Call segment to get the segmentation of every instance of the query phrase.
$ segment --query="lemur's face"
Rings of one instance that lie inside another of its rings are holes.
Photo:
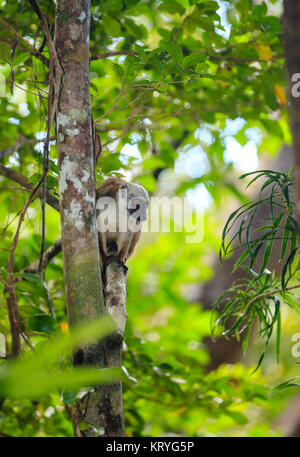
[[[125,198],[127,197],[127,209],[129,214],[135,218],[139,222],[147,220],[147,209],[149,205],[149,198],[148,194],[143,187],[133,183],[129,183],[121,187],[121,191]],[[128,194],[125,197],[125,191]]]
[[[138,222],[145,221],[147,218],[147,214],[148,202],[142,197],[132,196],[132,197],[128,199],[128,210],[129,214],[133,216]]]

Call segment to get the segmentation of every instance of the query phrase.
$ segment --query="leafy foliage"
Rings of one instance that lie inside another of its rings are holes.
[[[228,156],[227,139],[235,140],[242,149],[254,136],[258,153],[273,158],[283,142],[290,142],[284,92],[284,64],[279,10],[250,0],[224,2],[193,0],[101,0],[91,3],[90,76],[92,112],[103,148],[96,170],[97,183],[111,175],[125,176],[144,185],[150,193],[184,196],[192,194],[198,203],[205,199],[200,191],[204,190],[209,202],[205,216],[205,238],[197,245],[185,243],[184,233],[144,234],[143,242],[131,263],[128,278],[128,320],[124,363],[127,373],[124,389],[125,420],[129,436],[151,435],[214,436],[236,435],[265,436],[280,434],[272,425],[273,416],[279,414],[291,394],[281,392],[270,398],[266,384],[283,383],[282,376],[294,375],[288,346],[282,341],[285,364],[279,374],[265,378],[259,370],[250,378],[251,369],[241,364],[223,365],[213,372],[206,373],[209,356],[204,340],[210,335],[211,310],[202,309],[198,299],[198,286],[215,275],[210,261],[219,244],[219,227],[224,223],[220,208],[228,213],[237,200],[241,205],[248,201],[237,180],[236,161]],[[23,341],[24,360],[12,363],[5,358],[11,347],[10,323],[7,315],[6,290],[8,256],[19,216],[28,195],[25,188],[1,175],[0,282],[0,341],[1,395],[7,394],[0,411],[0,434],[12,436],[71,436],[73,431],[66,405],[76,405],[77,382],[83,385],[101,375],[94,372],[79,380],[80,373],[72,371],[64,357],[65,371],[55,360],[44,378],[42,365],[55,353],[54,341],[67,329],[61,253],[47,265],[44,281],[37,274],[23,273],[26,268],[39,258],[41,245],[41,206],[38,200],[33,201],[26,215],[14,257],[14,276],[18,279],[16,289],[21,327],[26,338],[37,354]],[[1,2],[0,59],[1,82],[5,78],[5,95],[0,98],[0,160],[2,165],[24,176],[34,185],[41,178],[47,107],[49,49],[39,22],[28,1]],[[275,240],[284,230],[288,235],[286,245],[282,242],[282,260],[287,262],[295,228],[292,221],[292,202],[286,207],[278,200],[286,209],[276,228],[270,218],[265,244],[259,249],[267,260],[273,234]],[[51,195],[58,197],[58,168],[54,132],[52,132],[49,169],[46,181]],[[276,277],[259,270],[257,280],[244,281],[252,296],[263,288],[267,292],[276,289]],[[46,209],[46,249],[59,238],[59,215],[49,205]],[[55,3],[50,0],[38,2],[47,17],[52,36],[55,26]],[[288,261],[284,279],[284,299],[292,301],[289,288],[295,279],[291,275],[296,259]],[[266,307],[261,312],[267,337],[270,323],[278,322],[279,313]],[[248,231],[251,254],[257,248]],[[284,181],[282,175],[280,183],[289,190],[289,177]],[[235,304],[245,310],[244,296]],[[287,332],[296,331],[292,324],[287,324]],[[274,218],[279,217],[275,210],[282,208],[274,203]],[[60,397],[62,383],[68,386]],[[24,376],[26,386],[17,381]]]
[[[260,357],[257,367],[259,367],[264,357],[266,348],[270,340],[274,327],[277,326],[276,339],[276,347],[277,361],[279,361],[281,332],[281,303],[285,302],[292,307],[299,310],[297,301],[293,299],[291,291],[300,287],[298,275],[299,268],[298,247],[298,229],[294,214],[294,203],[291,189],[293,181],[289,174],[267,170],[243,174],[240,179],[252,176],[247,188],[261,178],[265,178],[257,201],[247,203],[236,210],[230,215],[223,230],[220,254],[220,259],[237,249],[242,248],[242,252],[234,266],[233,271],[240,267],[251,274],[251,279],[245,278],[224,292],[215,303],[216,308],[221,307],[220,315],[214,325],[221,324],[225,326],[230,322],[230,328],[224,331],[224,335],[235,334],[237,338],[244,332],[243,348],[246,350],[251,329],[259,320],[260,326],[260,334],[265,340],[265,348]],[[278,258],[278,262],[282,262],[281,275],[277,275],[268,270],[268,263],[273,250]],[[267,206],[266,217],[262,220],[255,218],[262,205]],[[281,246],[280,256],[278,246],[273,244],[278,239]],[[297,283],[292,286],[287,287],[292,280]],[[258,265],[258,272],[254,270],[254,265]],[[260,259],[259,254],[263,250],[263,254]]]
[[[26,355],[22,358],[5,366],[0,373],[0,390],[2,398],[12,398],[16,399],[25,398],[38,398],[42,395],[47,394],[56,390],[76,388],[111,382],[122,377],[120,371],[116,369],[106,369],[98,370],[94,368],[70,368],[69,353],[82,345],[95,343],[111,333],[114,329],[114,325],[110,318],[105,317],[79,327],[70,334],[63,334],[44,345],[39,345],[38,352]],[[39,329],[41,333],[46,329]],[[59,369],[59,365],[65,369]]]

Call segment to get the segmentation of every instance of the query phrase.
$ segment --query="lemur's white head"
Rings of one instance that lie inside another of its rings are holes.
[[[118,193],[120,198],[126,205],[127,210],[129,214],[133,216],[138,222],[147,220],[147,209],[149,205],[149,196],[147,191],[140,185],[133,183],[124,183],[120,188]]]

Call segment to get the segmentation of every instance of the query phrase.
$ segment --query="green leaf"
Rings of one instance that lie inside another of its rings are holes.
[[[36,398],[59,389],[67,390],[75,388],[90,385],[111,383],[121,378],[128,382],[128,378],[124,377],[120,368],[104,369],[89,368],[87,367],[67,369],[61,371],[53,370],[53,363],[58,361],[65,354],[69,354],[71,350],[86,344],[91,344],[97,342],[109,334],[115,329],[115,325],[110,317],[107,316],[73,329],[71,334],[63,335],[53,338],[51,342],[44,344],[39,351],[22,357],[16,361],[9,362],[0,373],[0,391],[3,396],[13,398]]]
[[[290,278],[286,281],[285,278],[288,267],[290,266],[293,261],[295,256],[298,249],[299,248],[294,248],[288,257],[282,269],[281,280],[281,286],[284,291]]]
[[[252,185],[256,180],[265,175],[262,174],[264,173],[259,173],[261,174],[257,174],[257,176],[256,176],[247,184],[246,189]],[[247,173],[246,175],[242,175],[238,178],[241,179],[242,179],[246,177],[247,176],[249,175]]]
[[[64,403],[71,404],[75,402],[76,400],[76,391],[74,390],[68,389],[70,390],[64,390],[62,393],[62,399]]]
[[[130,35],[132,35],[137,39],[139,40],[147,38],[148,32],[146,28],[143,24],[138,24],[134,21],[131,19],[127,19],[129,18],[125,19],[124,24],[128,31]]]
[[[281,128],[278,122],[270,119],[261,119],[262,124],[263,124],[267,131],[269,133],[280,138],[281,140],[283,137],[283,133]],[[277,106],[277,101],[276,103],[276,108]],[[271,100],[270,103],[271,105]]]
[[[279,384],[274,387],[273,388],[272,390],[276,391],[286,389],[284,388],[291,387],[300,387],[300,383],[294,383],[293,381],[297,379],[300,379],[300,376],[297,376],[290,379],[289,380]]]
[[[209,0],[205,0],[207,1],[199,1],[195,2],[197,3],[198,10],[199,9],[203,12],[211,11],[213,12],[217,11],[220,7],[217,1]]]
[[[245,354],[248,346],[249,339],[251,328],[252,319],[251,322],[248,322],[247,325],[245,336],[244,336],[242,344],[243,353]]]
[[[267,12],[267,7],[264,1],[262,4],[258,5],[253,5],[252,13],[253,17],[257,18],[258,19],[264,18]]]
[[[173,14],[178,13],[182,15],[185,11],[184,7],[174,0],[165,0],[159,5],[158,9],[162,11],[165,11],[171,14]]]
[[[120,37],[121,33],[121,27],[118,21],[112,17],[110,16],[104,16],[102,19],[102,25],[106,33],[114,37]]]
[[[90,386],[102,384],[109,384],[123,377],[122,372],[120,368],[109,368],[105,369],[89,368],[73,368],[58,372],[54,372],[50,373],[45,370],[39,370],[28,372],[22,372],[22,376],[19,372],[12,369],[6,377],[2,375],[0,382],[1,392],[7,397],[18,399],[21,398],[38,398],[43,395],[63,389],[70,389],[89,385]],[[23,381],[20,383],[20,378]]]
[[[273,328],[273,327],[271,324],[268,329],[267,336],[264,346],[264,349],[260,357],[256,367],[255,368],[252,372],[253,375],[259,368],[260,367],[265,356],[266,350],[268,346],[272,334]]]
[[[126,85],[128,85],[133,81],[137,74],[140,68],[140,61],[138,57],[133,55],[128,55],[125,60],[124,65],[124,81]]]
[[[10,45],[6,43],[0,42],[0,62],[6,63],[7,64],[10,59],[11,53],[11,49]]]
[[[191,54],[188,56],[184,57],[182,64],[184,68],[185,68],[196,65],[197,63],[205,61],[206,57],[205,54],[201,53],[194,53],[196,54]]]
[[[244,425],[248,423],[248,420],[245,415],[238,411],[232,411],[226,410],[225,413],[227,415],[233,419],[234,421],[235,422],[240,425]]]
[[[75,349],[85,344],[91,344],[112,333],[115,328],[115,325],[110,316],[105,317],[99,318],[92,322],[89,322],[72,329],[71,333],[58,336],[55,336],[51,341],[40,348],[39,352],[34,354],[30,358],[22,360],[22,358],[18,361],[16,367],[21,372],[23,370],[34,370],[43,367],[46,360],[48,364],[56,360],[64,354],[69,353],[70,349]]]
[[[49,299],[46,291],[42,281],[36,276],[38,275],[31,275],[31,279],[28,278],[30,278],[29,274],[25,274],[27,275],[26,280],[18,281],[16,285],[16,289],[17,291],[30,296],[30,298],[34,303],[36,305],[40,304],[40,299],[42,298],[48,305],[49,303]],[[33,280],[33,276],[37,277],[35,278]],[[37,278],[39,279],[37,281],[36,278]]]
[[[161,47],[168,52],[168,53],[172,58],[176,64],[180,65],[182,63],[183,59],[183,54],[181,48],[174,42],[166,40],[163,40],[161,44]]]
[[[288,242],[290,238],[291,229],[290,226],[289,219],[287,219],[283,233],[283,237],[281,247],[281,252],[280,261],[282,261],[286,253]]]
[[[141,62],[145,62],[147,58],[147,53],[146,55],[145,49],[144,47],[137,44],[135,44],[135,47],[139,55],[139,57],[141,61]]]
[[[234,265],[232,271],[232,273],[236,271],[241,264],[249,255],[248,251],[246,249],[240,256]]]
[[[24,52],[15,57],[13,61],[13,66],[17,66],[26,62],[31,55],[27,52]]]
[[[56,322],[54,318],[45,314],[35,314],[30,316],[27,322],[27,325],[30,330],[49,334],[54,333],[55,333],[57,327]]]
[[[126,15],[131,16],[138,16],[146,14],[150,13],[149,12],[149,7],[145,4],[138,4],[126,10]]]
[[[236,330],[237,330],[239,326],[243,321],[246,316],[242,315],[235,321],[236,322],[232,325],[233,326],[224,332],[223,333],[224,336],[231,334]]]
[[[271,235],[271,239],[268,240],[265,248],[263,261],[260,269],[260,273],[259,274],[261,275],[265,269],[268,263],[273,245],[276,232]]]

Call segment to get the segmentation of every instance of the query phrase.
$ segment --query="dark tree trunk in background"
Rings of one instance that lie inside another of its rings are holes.
[[[70,328],[88,320],[92,320],[107,312],[104,305],[100,266],[98,239],[96,224],[94,170],[89,78],[90,0],[57,0],[55,32],[55,46],[63,72],[63,76],[59,90],[58,106],[56,115],[57,145],[59,156],[59,183],[61,226],[62,247],[67,308]],[[121,436],[124,432],[121,382],[108,386],[99,386],[89,396],[83,419],[93,427],[87,434],[92,435],[94,430],[103,429],[104,436]],[[113,343],[108,341],[80,348],[74,356],[74,363],[96,365],[103,367],[120,365],[120,355],[114,359],[111,346],[115,343],[116,338],[112,338]],[[118,348],[122,348],[122,338],[119,337]],[[125,307],[125,298],[122,303]]]
[[[288,76],[288,85],[290,104],[290,126],[292,134],[293,142],[294,170],[295,182],[296,218],[298,223],[298,227],[300,227],[300,97],[295,97],[292,93],[292,86],[296,83],[292,79],[293,75],[298,74],[297,82],[300,80],[300,0],[284,0],[283,29],[284,34],[285,50],[286,64]]]
[[[288,82],[288,86],[290,106],[290,126],[292,135],[293,147],[294,170],[295,186],[295,205],[296,218],[298,225],[298,239],[300,239],[300,96],[294,96],[300,94],[299,87],[294,94],[292,89],[296,82],[300,82],[300,4],[299,0],[284,0],[283,5],[284,10],[283,15],[283,27],[285,50],[285,56]],[[282,426],[285,436],[299,436],[300,432],[300,416],[299,412],[300,400],[300,396],[292,402],[289,408],[281,418],[277,425]]]

